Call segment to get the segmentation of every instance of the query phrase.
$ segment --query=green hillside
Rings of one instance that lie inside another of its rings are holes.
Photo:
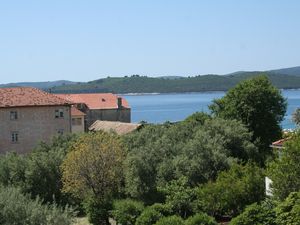
[[[216,75],[207,75],[191,77],[182,77],[177,79],[157,78],[135,75],[128,77],[110,77],[84,83],[54,87],[50,90],[54,93],[84,93],[101,92],[124,93],[161,93],[184,92],[220,91],[225,91],[234,86],[239,82],[248,78],[262,74],[261,72],[242,72],[224,76]],[[267,75],[273,84],[279,88],[284,89],[300,88],[300,77],[280,74],[268,72],[263,74]]]

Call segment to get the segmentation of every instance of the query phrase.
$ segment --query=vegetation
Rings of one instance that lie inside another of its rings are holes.
[[[286,101],[282,96],[280,91],[271,85],[270,81],[264,76],[260,76],[249,80],[247,80],[239,84],[234,88],[227,92],[223,98],[215,100],[210,107],[211,110],[214,115],[227,119],[235,119],[240,121],[247,126],[247,127],[253,134],[252,140],[259,148],[260,152],[259,156],[262,164],[271,153],[269,146],[271,143],[281,137],[281,130],[280,123],[283,119],[286,111]]]
[[[163,93],[186,92],[220,91],[226,91],[232,88],[240,82],[264,73],[271,80],[272,84],[281,89],[298,88],[300,87],[300,77],[291,75],[282,74],[278,74],[274,72],[242,72],[224,76],[216,75],[207,75],[187,77],[178,77],[174,79],[171,79],[167,77],[156,78],[136,75],[121,77],[109,77],[85,83],[61,85],[51,88],[52,93],[84,93],[101,92],[124,93]],[[50,89],[47,87],[46,91]]]
[[[32,199],[27,195],[23,195],[18,188],[10,187],[0,187],[0,224],[6,225],[17,224],[40,225],[71,225],[74,219],[75,212],[71,208],[67,207],[63,209],[59,207],[55,204],[50,205],[46,204],[43,205],[40,198]]]
[[[255,165],[249,164],[244,166],[235,164],[227,171],[220,172],[219,176],[215,182],[210,182],[199,187],[197,191],[197,205],[198,209],[206,212],[210,215],[217,216],[227,215],[232,216],[238,215],[248,205],[263,200],[265,191],[264,182],[264,177],[263,170]]]
[[[136,221],[136,220],[140,215],[144,209],[144,204],[141,202],[136,201],[128,199],[123,199],[125,200],[118,200],[114,202],[114,206],[113,208],[112,215],[116,222],[123,225],[134,225]]]
[[[122,178],[122,163],[124,159],[124,150],[122,146],[120,138],[116,135],[103,132],[99,132],[93,133],[84,134],[75,141],[65,159],[62,165],[62,174],[63,188],[64,192],[70,193],[82,199],[88,199],[86,208],[94,215],[91,217],[92,221],[98,220],[99,224],[104,223],[108,223],[108,217],[103,217],[104,213],[99,213],[97,208],[109,205],[109,200],[119,189]],[[99,214],[99,218],[94,216]],[[94,207],[96,211],[92,211]],[[92,219],[93,216],[97,218]]]
[[[280,151],[280,157],[278,157],[268,165],[268,175],[271,179],[273,181],[272,186],[274,196],[280,200],[284,200],[291,192],[296,192],[300,190],[300,166],[299,162],[300,158],[300,133],[293,135],[291,140],[286,143],[284,151]]]
[[[108,224],[110,217],[120,224],[149,225],[157,224],[188,225],[215,225],[225,219],[235,217],[230,223],[234,225],[267,224],[297,224],[299,220],[300,178],[299,162],[300,158],[300,132],[292,135],[283,152],[277,156],[267,157],[273,154],[268,147],[274,139],[281,136],[279,124],[285,111],[285,101],[280,92],[264,77],[256,77],[238,85],[223,98],[215,101],[212,105],[212,115],[199,112],[178,123],[146,124],[138,131],[122,136],[111,133],[100,132],[81,134],[77,136],[62,136],[54,138],[51,143],[42,143],[28,155],[20,155],[9,153],[0,156],[0,224],[53,224],[66,225],[71,223],[75,215],[74,211],[68,205],[74,207],[94,225]],[[265,171],[273,181],[273,197],[266,201],[264,185]],[[134,76],[138,80],[143,78]]]

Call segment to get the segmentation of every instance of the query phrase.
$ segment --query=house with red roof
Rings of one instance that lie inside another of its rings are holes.
[[[86,93],[82,94],[56,94],[56,96],[65,100],[73,103],[74,107],[79,110],[85,114],[85,123],[86,125],[85,130],[87,131],[90,126],[97,120],[104,121],[117,121],[121,122],[130,123],[131,119],[131,110],[127,101],[123,98],[114,94],[110,93]]]
[[[18,87],[14,88],[0,88],[0,154],[9,151],[14,151],[18,153],[26,153],[32,150],[40,141],[48,142],[53,136],[63,134],[69,133],[72,131],[71,122],[71,110],[72,103],[65,99],[60,98],[54,95],[35,88],[25,87]]]

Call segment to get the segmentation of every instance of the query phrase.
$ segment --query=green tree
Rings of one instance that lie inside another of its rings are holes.
[[[160,191],[164,193],[165,197],[165,204],[169,206],[173,213],[178,215],[182,217],[182,218],[186,218],[191,215],[193,214],[193,201],[195,200],[196,196],[194,189],[190,188],[188,184],[188,181],[186,177],[185,177],[180,178],[180,179],[172,181],[162,188],[160,188]]]
[[[243,122],[253,134],[253,141],[255,141],[259,147],[261,156],[261,160],[263,163],[267,156],[271,154],[269,146],[273,141],[281,137],[281,130],[280,123],[284,118],[286,110],[286,100],[278,89],[273,86],[266,76],[258,76],[242,82],[227,92],[227,93],[223,98],[215,100],[209,107],[214,115],[220,117],[227,119],[236,119]]]
[[[184,221],[181,217],[174,215],[175,216],[163,217],[154,224],[156,225],[184,225]]]
[[[277,215],[276,222],[277,225],[298,225],[300,220],[300,192],[291,192],[288,197],[275,208],[276,214]]]
[[[214,218],[204,213],[200,212],[190,217],[185,221],[185,225],[218,225]]]
[[[233,164],[231,168],[227,171],[224,171],[219,174],[217,180],[214,182],[210,182],[199,187],[197,193],[197,200],[196,204],[198,210],[206,212],[210,215],[217,216],[228,215],[233,216],[237,215],[248,205],[263,200],[265,196],[264,177],[264,173],[262,169],[257,166],[250,164],[245,165]]]
[[[144,204],[141,202],[129,199],[123,199],[121,200],[116,200],[113,205],[112,215],[115,220],[118,224],[127,225],[134,225],[136,221],[136,220],[140,215],[144,209]]]
[[[24,195],[18,188],[12,187],[0,187],[0,225],[24,225],[22,224],[30,225],[70,225],[74,222],[75,213],[70,207],[61,208],[54,204],[42,204],[42,202],[39,198],[33,199],[28,195]]]
[[[300,157],[300,133],[296,133],[285,145],[285,147],[280,153],[280,157],[278,157],[268,165],[268,175],[272,181],[272,190],[275,197],[283,201],[291,192],[296,192],[300,190],[300,163],[299,165]]]
[[[129,151],[125,163],[125,171],[126,191],[131,197],[141,199],[149,203],[160,202],[164,199],[157,188],[162,187],[173,180],[177,180],[182,177],[187,177],[188,184],[193,187],[212,179],[216,179],[218,172],[228,169],[233,161],[241,161],[245,162],[251,159],[255,160],[257,156],[257,149],[251,141],[251,135],[242,123],[234,120],[226,120],[219,118],[210,119],[208,116],[206,119],[202,119],[195,123],[189,120],[175,124],[153,125],[149,125],[137,132],[126,137],[126,141]]]
[[[159,203],[156,203],[152,205],[145,208],[145,209],[137,219],[136,221],[136,225],[152,225],[156,223],[160,218],[171,215],[171,210],[168,205],[164,205]]]
[[[104,202],[105,207],[109,198],[118,191],[122,180],[122,167],[125,154],[120,138],[120,137],[114,134],[102,132],[96,132],[94,133],[89,133],[81,135],[74,143],[70,151],[67,155],[61,167],[62,169],[63,190],[83,199],[87,198],[95,200],[91,201],[87,201],[87,205],[85,208],[91,209],[93,206],[98,207]],[[104,218],[99,217],[96,224],[108,224],[108,217]]]
[[[231,221],[229,225],[277,225],[276,221],[276,214],[274,209],[274,205],[272,203],[270,204],[267,202],[263,202],[262,204],[254,203],[251,205],[247,206],[243,213],[238,216]]]

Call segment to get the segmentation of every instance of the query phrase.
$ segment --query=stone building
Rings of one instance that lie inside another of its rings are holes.
[[[86,132],[90,126],[97,120],[106,121],[116,121],[130,123],[131,119],[131,110],[126,100],[123,98],[111,93],[88,93],[84,94],[57,94],[57,96],[73,103],[76,108],[86,114],[85,121],[86,126],[85,128]]]
[[[34,88],[20,87],[15,88],[0,88],[0,153],[10,151],[14,151],[18,153],[26,153],[32,150],[39,142],[43,141],[47,142],[55,135],[65,134],[71,132],[71,103],[64,99],[59,98],[56,96]]]

